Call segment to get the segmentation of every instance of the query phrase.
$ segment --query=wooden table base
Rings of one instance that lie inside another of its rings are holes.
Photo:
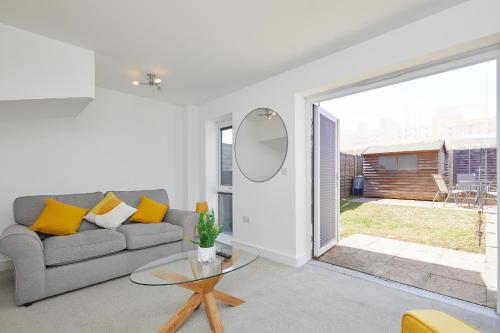
[[[240,299],[214,289],[215,285],[222,279],[222,275],[194,282],[178,284],[178,286],[194,291],[193,295],[191,296],[183,306],[179,308],[175,314],[162,326],[158,332],[159,333],[175,332],[194,311],[199,308],[202,302],[203,302],[207,317],[212,331],[218,333],[223,332],[223,327],[220,318],[219,312],[216,304],[216,300],[222,301],[224,303],[231,306],[237,306],[245,302]]]

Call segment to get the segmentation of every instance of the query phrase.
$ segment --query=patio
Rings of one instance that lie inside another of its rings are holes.
[[[485,215],[485,241],[486,248],[484,253],[473,253],[434,246],[370,235],[358,234],[349,235],[341,239],[340,243],[321,256],[319,260],[427,290],[490,307],[496,307],[497,273],[497,258],[496,209],[490,208]],[[406,200],[383,199],[379,200],[359,198],[369,205],[376,204],[397,205],[443,209],[441,205],[432,206],[429,202]],[[448,209],[466,209],[450,204]],[[341,216],[341,230],[342,228],[342,214]]]

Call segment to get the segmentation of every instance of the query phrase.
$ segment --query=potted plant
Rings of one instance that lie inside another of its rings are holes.
[[[198,245],[198,262],[210,262],[214,260],[216,255],[215,241],[220,232],[223,230],[224,225],[218,226],[215,221],[215,217],[213,209],[209,212],[201,212],[196,228],[198,232],[199,236],[199,240],[192,242]]]

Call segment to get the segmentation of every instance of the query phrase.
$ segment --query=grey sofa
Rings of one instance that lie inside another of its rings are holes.
[[[6,228],[0,236],[0,252],[12,259],[15,272],[15,301],[17,305],[29,304],[37,300],[129,274],[139,267],[153,260],[193,248],[190,241],[193,237],[198,215],[194,212],[169,208],[163,223],[152,224],[132,223],[127,221],[115,230],[103,229],[84,220],[76,234],[64,236],[50,236],[34,232],[29,229],[43,210],[46,198],[53,198],[62,202],[92,209],[105,195],[100,192],[82,194],[30,196],[17,198],[14,203],[14,219],[16,223]],[[143,191],[112,191],[115,195],[129,205],[136,208],[142,195],[168,205],[168,198],[166,190],[145,190]]]

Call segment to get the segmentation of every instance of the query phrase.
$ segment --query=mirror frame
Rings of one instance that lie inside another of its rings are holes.
[[[288,153],[289,142],[289,138],[287,128],[285,123],[283,119],[277,111],[271,108],[267,107],[259,107],[254,109],[247,113],[240,123],[234,139],[234,154],[236,163],[241,174],[247,179],[253,182],[262,183],[268,181],[274,177],[279,173],[283,166],[286,160]],[[282,161],[279,167],[271,176],[263,180],[255,180],[248,177],[242,170],[239,161],[238,163],[237,152],[236,154],[237,149],[238,135],[242,125],[247,118],[255,111],[259,110],[261,109],[269,109],[275,112],[277,117],[280,119],[285,131],[286,137],[286,147],[284,156]]]

